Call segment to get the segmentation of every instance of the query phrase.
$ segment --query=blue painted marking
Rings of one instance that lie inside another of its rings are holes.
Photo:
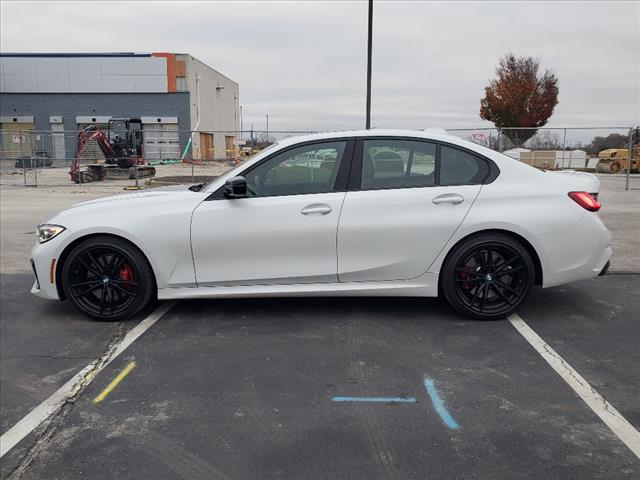
[[[461,427],[459,425],[452,417],[445,406],[443,401],[438,394],[435,386],[433,380],[426,378],[424,382],[425,387],[431,399],[433,405],[436,411],[439,415],[448,428],[453,429],[458,429]]]
[[[356,397],[340,396],[336,396],[331,399],[335,402],[363,402],[386,403],[417,403],[416,398],[410,397]]]

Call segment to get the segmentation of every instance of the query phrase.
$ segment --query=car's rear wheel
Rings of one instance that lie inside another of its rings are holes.
[[[516,240],[504,234],[481,234],[470,238],[457,245],[447,258],[441,272],[441,288],[444,296],[451,306],[461,313],[474,319],[485,320],[493,320],[503,318],[516,311],[522,304],[529,294],[535,279],[535,269],[530,255],[524,246]]]
[[[90,238],[74,247],[65,260],[62,271],[62,284],[65,295],[80,312],[93,319],[104,321],[119,321],[132,317],[149,304],[155,295],[155,283],[153,273],[144,255],[127,241],[115,237],[105,236],[98,236]]]

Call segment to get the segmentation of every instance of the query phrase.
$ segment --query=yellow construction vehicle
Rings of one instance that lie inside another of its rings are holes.
[[[625,173],[627,170],[627,166],[629,158],[629,152],[628,148],[621,148],[619,149],[606,149],[598,153],[598,161],[596,165],[596,172],[601,173]],[[636,127],[632,132],[631,168],[630,169],[631,173],[640,173],[640,127]]]

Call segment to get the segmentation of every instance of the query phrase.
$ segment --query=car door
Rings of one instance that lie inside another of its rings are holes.
[[[243,173],[247,183],[247,198],[226,199],[220,190],[197,207],[192,218],[192,245],[194,264],[198,286],[337,282],[336,234],[339,215],[345,195],[348,174],[354,142],[342,139],[298,145],[276,152]]]
[[[425,272],[457,229],[480,191],[482,181],[489,175],[490,165],[484,160],[466,151],[424,140],[374,137],[359,140],[354,153],[354,162],[338,229],[338,274],[340,282],[400,280],[416,278]]]

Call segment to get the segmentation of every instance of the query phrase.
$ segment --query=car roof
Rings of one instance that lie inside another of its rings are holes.
[[[401,129],[363,129],[361,130],[339,131],[331,131],[291,137],[278,141],[279,144],[290,144],[308,141],[338,138],[346,138],[366,136],[385,136],[412,137],[426,139],[437,139],[455,142],[463,140],[457,137],[447,134],[444,129],[431,129],[423,130]]]
[[[506,167],[520,171],[533,169],[531,167],[487,147],[453,135],[448,134],[445,129],[435,128],[422,130],[406,129],[378,129],[325,132],[286,138],[277,142],[279,148],[300,143],[313,141],[359,137],[406,137],[419,139],[439,141],[459,146],[476,152],[494,161],[501,170]]]

